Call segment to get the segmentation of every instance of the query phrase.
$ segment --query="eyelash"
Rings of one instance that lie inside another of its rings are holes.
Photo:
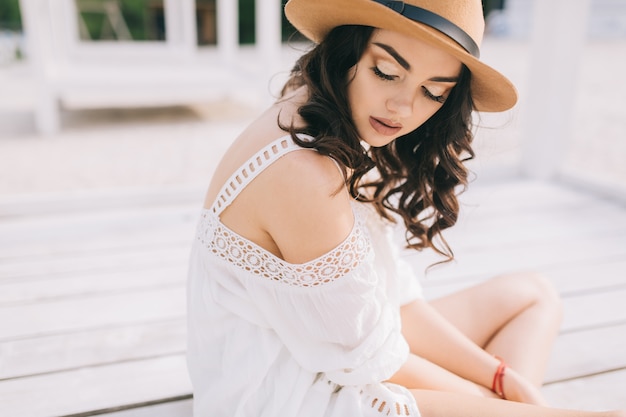
[[[386,81],[391,81],[397,78],[397,76],[389,75],[382,72],[379,68],[375,66],[375,67],[372,68],[373,71],[376,76]]]
[[[385,81],[391,81],[395,80],[398,76],[389,75],[382,72],[378,67],[374,66],[372,70],[377,77]],[[438,103],[443,104],[446,99],[444,96],[436,96],[431,93],[426,87],[422,87],[423,92],[426,97]]]
[[[446,99],[443,95],[437,96],[433,95],[427,88],[423,87],[422,88],[425,96],[434,101],[438,103],[443,104],[446,100]]]

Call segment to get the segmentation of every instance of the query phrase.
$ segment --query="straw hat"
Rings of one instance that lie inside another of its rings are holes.
[[[391,30],[414,37],[440,48],[457,58],[469,68],[472,74],[471,90],[476,110],[493,112],[507,110],[514,106],[517,100],[516,90],[512,83],[500,73],[479,60],[479,50],[484,30],[484,20],[481,0],[416,0],[398,1],[376,0],[289,0],[285,7],[285,13],[289,21],[304,35],[318,44],[332,28],[342,25],[362,25]]]

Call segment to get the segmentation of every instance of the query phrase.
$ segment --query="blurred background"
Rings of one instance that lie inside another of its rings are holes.
[[[221,155],[244,127],[276,98],[294,62],[311,45],[293,31],[282,14],[283,0],[0,0],[0,416],[33,417],[106,415],[110,417],[190,416],[191,392],[185,364],[185,280],[188,255],[205,189]],[[449,237],[459,261],[428,276],[426,291],[449,291],[511,268],[534,268],[552,274],[565,301],[566,321],[556,347],[545,393],[560,406],[594,409],[624,406],[626,312],[624,308],[626,255],[626,0],[484,0],[487,27],[480,58],[508,76],[519,89],[519,103],[513,110],[498,114],[475,114],[477,159],[469,162],[475,184],[462,198],[468,222],[462,220]]]
[[[46,193],[70,193],[122,188],[205,187],[216,159],[236,135],[258,113],[275,97],[295,59],[308,45],[293,30],[281,14],[282,0],[52,0],[0,0],[0,198]],[[479,157],[471,164],[478,177],[485,180],[522,175],[561,179],[622,199],[626,189],[626,82],[626,0],[583,0],[547,2],[552,6],[533,7],[533,0],[492,0],[484,2],[487,28],[481,57],[511,78],[521,93],[518,107],[502,115],[481,115],[476,141]],[[578,19],[563,29],[558,24],[559,6],[565,14],[574,8]],[[531,110],[540,106],[553,120],[539,122]],[[538,43],[533,41],[533,34],[548,34],[550,29],[554,35]],[[542,123],[549,125],[543,137],[531,128]],[[543,169],[532,165],[544,157]],[[549,69],[558,67],[559,75],[550,75]],[[553,109],[544,100],[553,101]]]

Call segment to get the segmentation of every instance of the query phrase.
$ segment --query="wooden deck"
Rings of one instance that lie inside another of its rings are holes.
[[[124,196],[105,195],[57,201],[0,201],[0,416],[16,417],[84,416],[102,414],[112,417],[191,416],[190,386],[185,365],[185,278],[187,256],[199,209],[200,193]],[[501,272],[529,268],[549,273],[563,295],[566,316],[550,365],[544,392],[555,406],[587,409],[626,408],[626,210],[625,206],[559,185],[518,180],[476,185],[463,197],[464,213],[459,226],[448,235],[457,257],[455,264],[434,269],[423,280],[428,296],[438,296]],[[433,258],[423,255],[414,259],[419,269]]]

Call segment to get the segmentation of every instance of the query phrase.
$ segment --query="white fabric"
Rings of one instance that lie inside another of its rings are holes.
[[[408,346],[400,331],[399,306],[421,296],[416,277],[397,256],[388,226],[369,207],[353,202],[354,224],[349,236],[334,249],[315,260],[297,265],[286,262],[232,231],[220,222],[219,215],[255,177],[274,161],[291,151],[304,151],[287,136],[277,140],[257,153],[231,177],[210,209],[203,209],[190,259],[188,286],[188,367],[194,390],[194,416],[199,417],[295,416],[302,417],[420,415],[413,397],[405,388],[382,382],[394,374],[407,359]]]

